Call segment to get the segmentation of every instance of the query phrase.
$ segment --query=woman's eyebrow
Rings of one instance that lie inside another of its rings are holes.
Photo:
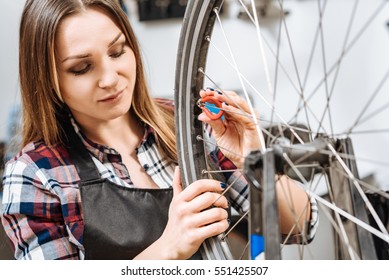
[[[68,57],[63,60],[62,59],[62,64],[63,63],[68,60],[73,59],[81,59],[86,58],[92,56],[89,54],[78,54],[80,55],[76,55],[70,56]],[[108,48],[115,44],[119,39],[122,35],[123,33],[121,32],[117,35],[116,35],[114,39],[108,44]]]
[[[113,40],[109,43],[108,48],[115,44],[119,39],[121,37],[122,33],[121,31]]]
[[[81,55],[76,55],[70,56],[66,58],[63,61],[62,59],[62,63],[63,63],[68,60],[73,59],[81,59],[86,58],[92,56],[89,54],[79,54]]]

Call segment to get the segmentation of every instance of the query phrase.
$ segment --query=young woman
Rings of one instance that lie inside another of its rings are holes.
[[[174,122],[172,105],[165,101],[151,98],[146,85],[139,47],[125,14],[115,0],[27,0],[23,12],[20,30],[20,76],[23,112],[23,149],[5,167],[2,223],[12,243],[15,259],[177,259],[200,258],[198,250],[204,239],[223,233],[228,227],[227,199],[220,195],[225,187],[224,183],[209,179],[199,180],[182,190],[180,182],[175,145]],[[210,120],[203,113],[199,118],[210,125],[216,132],[216,140],[234,148],[234,152],[244,155],[260,146],[254,127],[244,125],[232,115],[226,113],[229,125]],[[317,220],[311,213],[314,205],[299,187],[292,189],[296,213],[302,213],[300,224],[310,223],[312,228]],[[242,179],[231,197],[238,208],[247,202],[246,184]],[[280,195],[280,218],[283,232],[290,232],[294,217],[283,214],[284,197]],[[208,89],[201,92],[202,96],[215,94],[222,102],[224,97]],[[310,230],[307,239],[312,240],[315,230]],[[304,233],[294,229],[296,239]],[[237,102],[245,107],[243,100],[235,96]],[[230,156],[236,166],[241,161]]]

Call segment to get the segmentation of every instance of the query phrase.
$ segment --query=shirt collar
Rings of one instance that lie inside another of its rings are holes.
[[[82,142],[89,152],[93,154],[99,161],[103,162],[108,161],[108,157],[111,155],[116,156],[120,156],[120,154],[113,148],[106,145],[101,144],[94,142],[90,139],[86,137],[86,136],[81,130],[78,124],[72,115],[70,113],[69,117],[72,125],[76,133],[80,138]],[[145,123],[143,123],[144,129],[144,134],[142,139],[137,149],[145,145],[145,144],[155,132],[153,128]]]

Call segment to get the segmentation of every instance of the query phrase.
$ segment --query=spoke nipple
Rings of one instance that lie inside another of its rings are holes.
[[[340,218],[343,223],[348,223],[350,220],[342,215],[340,215]],[[349,212],[345,210],[347,209],[342,209],[343,211],[347,212]]]
[[[197,141],[201,141],[202,139],[203,138],[199,135],[197,135],[196,138]]]
[[[203,73],[204,75],[204,70],[201,66],[199,69],[198,67],[198,72]]]

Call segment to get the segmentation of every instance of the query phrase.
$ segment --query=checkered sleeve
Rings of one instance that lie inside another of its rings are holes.
[[[15,259],[79,259],[79,253],[76,246],[70,243],[68,231],[70,229],[65,225],[62,213],[62,206],[58,197],[53,188],[53,184],[46,175],[44,169],[38,168],[35,162],[25,156],[7,164],[5,168],[3,179],[3,186],[4,190],[3,195],[2,222],[4,228],[13,246]]]

